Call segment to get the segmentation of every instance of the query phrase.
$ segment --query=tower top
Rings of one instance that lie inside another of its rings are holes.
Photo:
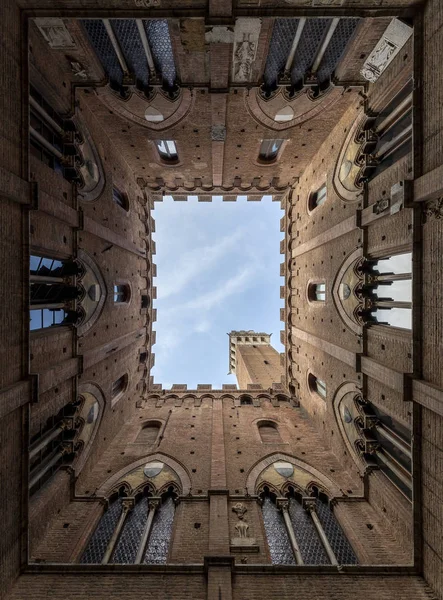
[[[270,339],[272,334],[268,334],[263,332],[256,332],[252,330],[242,330],[238,331],[231,331],[229,334],[229,373],[236,373],[236,349],[237,345],[270,345],[271,341]]]

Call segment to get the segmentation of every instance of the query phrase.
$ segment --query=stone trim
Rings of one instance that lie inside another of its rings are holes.
[[[274,453],[262,459],[249,470],[246,481],[246,488],[249,493],[255,493],[255,489],[257,480],[262,471],[277,461],[286,461],[303,470],[311,474],[313,479],[318,481],[323,488],[329,491],[329,497],[340,497],[342,493],[339,487],[328,477],[319,471],[319,470],[305,462],[290,455],[282,453]]]
[[[107,479],[99,489],[97,490],[96,495],[106,497],[120,480],[123,480],[126,474],[147,462],[156,461],[160,461],[165,463],[175,471],[180,481],[182,488],[182,495],[186,495],[190,493],[191,487],[191,480],[187,471],[183,465],[167,454],[159,453],[147,454],[142,458],[124,467],[119,471]]]

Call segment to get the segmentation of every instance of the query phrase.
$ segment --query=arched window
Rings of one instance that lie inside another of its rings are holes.
[[[79,274],[81,270],[80,266],[72,261],[65,261],[47,257],[30,255],[30,330],[37,330],[60,325],[76,323],[80,315],[76,312],[76,302],[82,291],[75,283],[75,276]]]
[[[253,401],[251,397],[247,395],[244,395],[240,397],[240,405],[243,406],[248,405],[252,405],[253,403]]]
[[[30,109],[30,125],[29,129],[30,139],[30,154],[69,181],[82,185],[83,181],[80,165],[86,164],[77,143],[79,138],[75,123],[69,119],[62,119],[36,89],[31,86],[29,99]]]
[[[136,443],[141,443],[147,446],[151,446],[155,444],[161,428],[161,423],[157,421],[150,421],[145,423],[139,433],[136,439]]]
[[[114,303],[125,303],[129,302],[130,296],[130,286],[126,284],[115,284],[114,287]]]
[[[161,160],[170,163],[174,163],[178,161],[178,154],[176,146],[175,141],[169,140],[156,140],[155,143],[158,152]]]
[[[121,191],[114,186],[113,187],[113,201],[124,210],[127,212],[129,211],[129,200],[127,194]]]
[[[262,443],[274,444],[278,444],[282,443],[282,439],[281,439],[277,425],[271,421],[260,421],[258,425],[259,432]]]
[[[262,499],[262,515],[272,564],[291,565],[295,565],[296,563],[284,519],[282,514],[277,507],[276,502],[276,496],[270,493],[266,487]]]
[[[412,463],[411,430],[389,415],[385,411],[364,399],[359,390],[351,390],[342,397],[337,404],[336,415],[340,417],[342,433],[347,437],[350,447],[357,451],[357,455],[373,468],[378,468],[408,500],[412,498]]]
[[[310,194],[308,205],[309,211],[312,211],[326,202],[327,198],[327,187],[324,183],[319,189],[314,192]]]
[[[31,495],[41,488],[43,484],[52,477],[62,464],[69,464],[75,458],[75,449],[73,441],[76,435],[74,414],[75,415],[80,402],[73,402],[67,405],[54,416],[50,418],[30,440],[30,472],[29,489]]]
[[[167,560],[175,512],[175,493],[172,487],[160,498],[151,497],[149,488],[147,488],[133,498],[126,497],[124,488],[110,498],[109,507],[103,515],[88,543],[80,562],[86,564],[165,564]]]
[[[262,141],[259,152],[259,161],[270,163],[275,161],[282,147],[284,140],[282,139],[266,139]]]
[[[128,386],[128,376],[129,375],[125,374],[113,382],[112,386],[111,395],[113,404],[123,395],[126,390]]]
[[[316,393],[321,397],[326,400],[326,384],[311,373],[308,376],[308,382],[309,388],[312,392]]]
[[[278,498],[265,486],[264,491],[261,496],[263,520],[272,563],[277,564],[320,565],[357,564],[357,558],[329,506],[327,496],[325,500],[314,497],[303,496],[290,487],[286,498]]]
[[[323,282],[319,282],[317,283],[310,283],[308,286],[308,299],[312,302],[325,302],[326,298],[326,284]]]
[[[371,140],[366,144],[365,153],[371,158],[365,168],[367,179],[370,180],[381,174],[386,169],[411,152],[412,146],[412,117],[413,97],[411,80],[403,89],[379,115],[376,119],[370,121],[370,128],[366,135],[366,139]]]

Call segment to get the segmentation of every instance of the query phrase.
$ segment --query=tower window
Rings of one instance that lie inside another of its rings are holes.
[[[240,405],[243,406],[248,405],[252,405],[253,403],[251,396],[243,395],[240,399]]]
[[[327,198],[327,189],[326,184],[323,184],[318,190],[310,194],[309,199],[309,210],[312,211],[326,202]]]
[[[326,286],[324,282],[309,284],[308,289],[308,299],[312,302],[325,302],[326,298]]]
[[[129,375],[125,374],[115,381],[114,381],[112,385],[111,396],[114,402],[123,395],[126,390],[128,386],[128,376]]]
[[[155,144],[160,157],[163,161],[170,162],[178,162],[178,154],[175,142],[171,140],[156,140]]]
[[[275,161],[282,146],[284,141],[283,139],[269,139],[265,140],[262,140],[259,153],[259,160],[265,162],[271,162]]]
[[[259,433],[262,443],[272,443],[276,444],[283,443],[277,426],[274,422],[270,421],[263,421],[258,424]]]
[[[150,421],[144,424],[137,437],[136,440],[137,443],[142,443],[147,446],[152,446],[156,441],[161,427],[161,423],[157,421]]]
[[[129,301],[130,297],[130,289],[128,285],[126,284],[116,284],[118,285],[114,285],[114,303],[126,303]]]
[[[129,211],[129,201],[127,195],[119,190],[114,186],[113,189],[113,201],[124,210],[127,212]]]
[[[312,392],[316,393],[321,397],[326,400],[326,383],[321,380],[317,378],[317,377],[310,373],[308,377],[308,384],[311,391]]]

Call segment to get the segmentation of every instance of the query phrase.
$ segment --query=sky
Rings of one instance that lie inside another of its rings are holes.
[[[212,384],[214,389],[220,389],[223,384],[236,384],[235,375],[228,375],[229,363],[228,333],[232,330],[253,330],[272,334],[271,343],[281,353],[280,332],[284,325],[280,321],[280,309],[284,301],[280,297],[280,286],[285,283],[280,275],[280,264],[284,259],[280,252],[280,242],[284,235],[280,230],[280,220],[283,215],[279,202],[273,202],[271,197],[264,197],[261,202],[249,201],[239,196],[236,202],[223,202],[222,197],[216,197],[210,202],[198,202],[197,197],[190,196],[187,202],[175,201],[170,197],[155,203],[153,214],[155,225],[153,236],[157,251],[152,261],[157,265],[157,277],[153,279],[158,291],[154,306],[157,310],[157,321],[152,325],[156,332],[155,365],[152,371],[155,383],[160,383],[168,390],[172,384],[187,384],[188,389],[195,389],[198,384]]]

